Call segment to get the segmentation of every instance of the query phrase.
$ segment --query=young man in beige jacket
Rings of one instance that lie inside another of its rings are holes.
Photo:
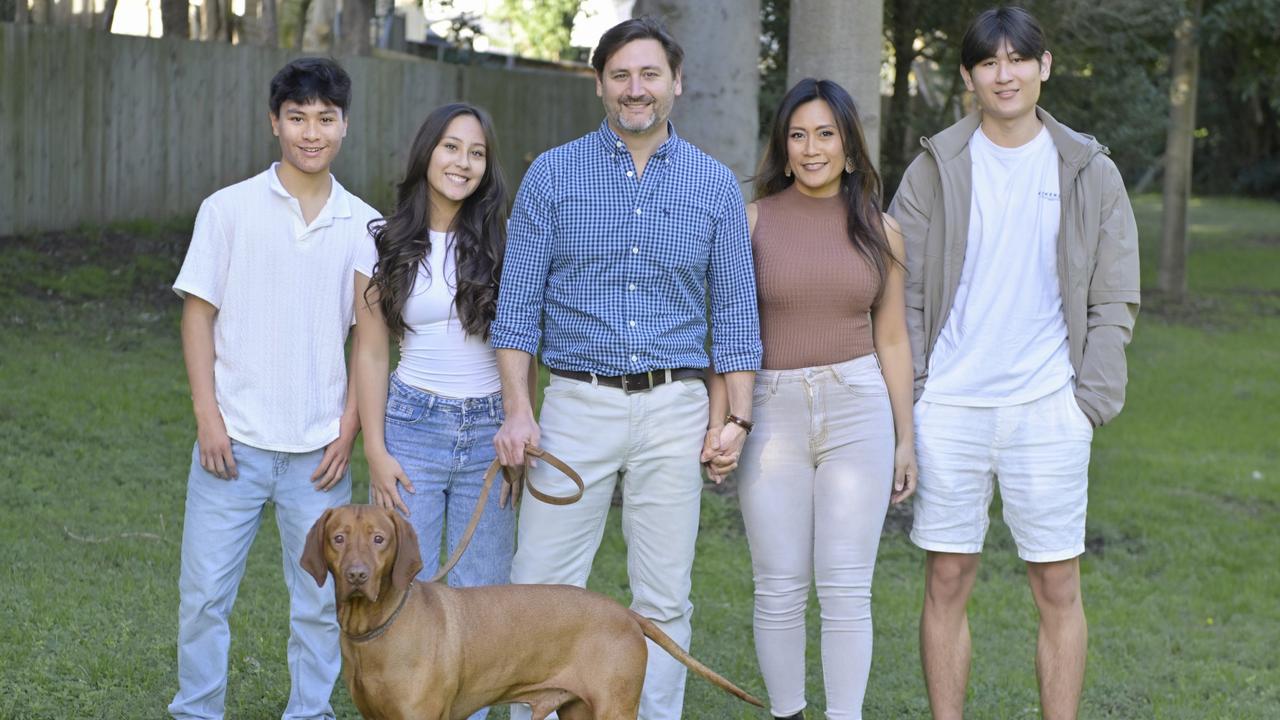
[[[1122,407],[1127,376],[1125,353],[1139,305],[1138,241],[1132,210],[1118,170],[1098,141],[1067,128],[1037,106],[1042,83],[1049,78],[1052,59],[1037,21],[1023,9],[1007,7],[985,11],[974,20],[962,41],[960,71],[980,110],[922,143],[925,150],[908,168],[889,211],[900,224],[908,248],[907,309],[915,366],[915,423],[920,473],[911,540],[927,552],[925,597],[920,630],[922,662],[933,715],[937,719],[962,718],[971,651],[966,609],[988,524],[988,506],[998,480],[1007,523],[1024,561],[1040,618],[1036,666],[1044,718],[1075,718],[1085,667],[1087,629],[1081,598],[1078,558],[1084,551],[1089,456],[1093,429],[1111,420]]]

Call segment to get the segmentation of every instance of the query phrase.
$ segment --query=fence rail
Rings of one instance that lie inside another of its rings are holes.
[[[271,77],[295,52],[173,39],[132,38],[72,27],[0,24],[0,236],[135,219],[161,219],[194,214],[202,199],[218,188],[257,173],[279,155],[267,118],[267,88]],[[600,110],[591,79],[562,73],[470,67],[420,60],[341,58],[353,79],[349,132],[333,172],[344,185],[382,211],[389,210],[412,137],[427,112],[446,101],[463,100],[484,106],[494,116],[504,168],[513,188],[538,152],[587,132],[599,122]]]

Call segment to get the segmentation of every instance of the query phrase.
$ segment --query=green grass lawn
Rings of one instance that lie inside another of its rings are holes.
[[[194,430],[180,354],[177,299],[164,296],[181,256],[182,237],[165,228],[132,228],[113,234],[0,241],[0,543],[4,559],[0,595],[0,718],[160,718],[175,689],[176,588],[186,472]],[[1280,466],[1280,442],[1280,204],[1205,198],[1192,208],[1191,302],[1174,309],[1149,296],[1131,346],[1129,400],[1124,414],[1096,434],[1083,584],[1091,628],[1089,665],[1081,716],[1087,718],[1280,718]],[[973,719],[1039,716],[1034,674],[1035,609],[997,504],[971,612],[974,658],[968,709]],[[756,694],[765,694],[752,649],[750,563],[735,498],[707,493],[694,578],[694,654]],[[286,698],[287,596],[281,580],[279,541],[268,510],[233,614],[228,717],[278,718]],[[922,587],[922,555],[907,542],[903,522],[891,522],[884,536],[875,586],[876,650],[865,710],[868,718],[928,717],[915,640]],[[691,677],[684,716],[694,720],[766,716]],[[592,588],[626,600],[624,547],[613,516],[592,580]],[[1153,287],[1159,230],[1158,197],[1135,201],[1144,239],[1144,283]],[[823,708],[816,608],[810,615],[810,718]],[[357,717],[341,683],[334,696],[339,717]],[[367,495],[363,460],[356,460],[356,499]]]

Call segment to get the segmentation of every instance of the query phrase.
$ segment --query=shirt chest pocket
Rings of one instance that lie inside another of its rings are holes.
[[[707,265],[714,228],[711,212],[695,202],[677,199],[664,202],[658,209],[656,222],[652,225],[653,238],[661,247],[661,254],[674,261],[677,266],[703,271]]]

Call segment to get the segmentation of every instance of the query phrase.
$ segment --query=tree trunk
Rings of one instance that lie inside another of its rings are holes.
[[[1189,247],[1187,228],[1187,209],[1191,188],[1193,141],[1199,62],[1198,30],[1203,0],[1190,0],[1188,14],[1176,25],[1171,59],[1170,116],[1166,145],[1163,193],[1163,222],[1159,274],[1159,288],[1171,302],[1183,302],[1187,293],[1187,279],[1186,266]]]
[[[807,77],[834,80],[849,92],[856,104],[873,165],[879,168],[880,130],[880,73],[883,43],[883,0],[792,0],[791,7],[788,70],[788,87]]]
[[[309,53],[322,52],[330,52],[333,48],[333,25],[336,12],[336,5],[335,0],[311,0],[306,12],[302,40],[302,50]]]
[[[203,0],[199,7],[200,25],[200,39],[205,41],[216,40],[220,39],[223,31],[222,0]]]
[[[685,52],[682,74],[683,93],[675,102],[672,117],[677,133],[730,168],[742,184],[756,171],[758,120],[760,8],[759,0],[636,0],[632,16],[652,15],[661,19]]]
[[[117,0],[105,0],[104,10],[102,15],[101,26],[102,30],[109,33],[111,30],[117,5]]]
[[[190,37],[189,8],[189,0],[161,0],[162,33],[164,37],[177,37],[186,39]]]
[[[882,173],[886,201],[893,197],[906,166],[906,160],[910,155],[907,146],[907,134],[910,123],[910,110],[909,79],[916,53],[914,43],[916,38],[915,25],[912,21],[915,11],[913,0],[891,0],[893,7],[890,38],[894,51],[894,72],[893,93],[890,101],[885,136],[885,146],[882,150]]]
[[[342,7],[339,26],[340,30],[339,47],[342,54],[368,56],[371,52],[370,29],[370,22],[373,16],[373,0],[342,0]]]
[[[261,9],[261,31],[262,35],[261,40],[263,45],[267,47],[277,47],[279,44],[279,37],[276,0],[262,0]]]

